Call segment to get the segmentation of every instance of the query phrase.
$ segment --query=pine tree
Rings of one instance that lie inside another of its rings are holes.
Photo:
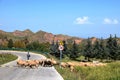
[[[97,39],[95,43],[94,42],[93,53],[92,58],[100,58],[101,54],[100,49],[100,43]]]
[[[109,57],[108,49],[106,48],[106,44],[104,40],[102,39],[101,38],[100,45],[100,52],[101,52],[100,56],[101,54],[100,58],[101,60],[104,59],[108,59]]]
[[[56,50],[55,51],[55,47],[54,40],[53,40],[51,45],[50,46],[50,50],[51,52],[49,53],[54,54]]]
[[[64,54],[66,54],[67,56],[68,50],[67,45],[65,39],[63,42],[63,48],[64,46],[63,53]]]
[[[59,47],[58,41],[57,40],[55,44],[54,39],[50,47],[50,52],[51,50],[50,54],[55,56],[58,57],[59,57],[60,54],[59,53],[58,47]]]
[[[113,59],[116,60],[118,59],[119,61],[120,59],[119,55],[120,57],[120,48],[118,43],[118,39],[116,35],[115,36],[113,39],[113,40],[114,51],[112,52],[115,52],[111,55],[113,55]]]
[[[71,51],[70,58],[76,59],[75,58],[79,57],[79,51],[78,46],[74,40],[73,45]]]
[[[10,39],[8,41],[8,48],[12,48],[13,46],[13,41],[14,40]]]
[[[107,41],[107,47],[109,51],[109,57],[114,60],[116,60],[119,55],[120,55],[119,46],[118,44],[116,34],[114,38],[113,39],[111,34]]]
[[[98,59],[102,59],[100,60],[105,59],[107,59],[108,58],[108,54],[104,40],[101,38],[102,39],[98,42],[97,40],[97,46],[94,47],[97,49],[97,54],[96,52],[95,57]]]
[[[93,54],[93,46],[91,41],[88,37],[87,43],[85,47],[84,52],[85,60],[86,58],[89,62],[90,59],[88,58],[92,58]]]
[[[58,50],[59,45],[58,41],[56,41],[55,48],[55,55],[56,57],[60,57],[60,53],[59,48]]]

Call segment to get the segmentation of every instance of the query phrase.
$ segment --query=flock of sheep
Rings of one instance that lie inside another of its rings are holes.
[[[97,61],[96,62],[92,61],[94,62],[78,62],[73,61],[69,62],[63,62],[61,63],[61,67],[66,68],[68,67],[68,69],[69,67],[71,72],[75,70],[74,67],[78,66],[81,67],[82,66],[87,67],[91,67],[104,66],[106,65],[106,63],[102,63]]]
[[[18,60],[17,63],[18,66],[23,67],[36,68],[40,66],[46,67],[49,66],[50,67],[57,64],[57,62],[55,60],[51,59],[42,59],[38,60]]]
[[[40,66],[47,67],[51,67],[55,65],[60,65],[62,69],[63,68],[70,68],[71,71],[73,71],[74,67],[73,68],[73,64],[68,62],[69,63],[62,62],[60,63],[53,59],[47,59],[33,60],[21,60],[21,59],[17,61],[17,65],[20,67],[29,68],[38,68]]]
[[[47,67],[51,67],[55,65],[60,65],[61,68],[69,68],[71,72],[74,71],[74,67],[77,66],[93,66],[91,67],[98,66],[103,66],[107,64],[100,63],[96,63],[92,62],[94,63],[90,62],[62,62],[60,63],[53,59],[41,59],[39,60],[18,60],[17,63],[18,66],[23,67],[36,68],[38,68],[40,66]]]

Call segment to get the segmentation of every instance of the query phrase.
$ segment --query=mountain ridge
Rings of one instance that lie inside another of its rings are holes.
[[[73,36],[66,35],[62,34],[58,34],[56,35],[52,33],[47,32],[40,30],[36,32],[35,33],[30,30],[31,29],[27,29],[23,31],[17,30],[16,30],[12,32],[5,32],[7,31],[0,30],[0,38],[7,37],[9,39],[15,39],[15,40],[27,38],[30,42],[35,41],[39,41],[40,43],[44,42],[48,42],[51,43],[54,39],[54,41],[61,40],[75,40],[77,44],[78,43],[79,43],[84,39],[82,38],[81,38]]]

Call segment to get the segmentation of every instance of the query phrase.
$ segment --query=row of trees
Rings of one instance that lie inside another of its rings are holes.
[[[112,35],[109,35],[111,36],[107,39],[98,39],[93,43],[91,39],[89,38],[83,41],[79,44],[77,44],[74,40],[73,43],[69,42],[63,41],[64,51],[63,49],[63,53],[62,57],[67,56],[72,59],[75,59],[81,56],[81,55],[86,57],[85,58],[85,59],[90,60],[90,58],[103,59],[107,59],[120,60],[120,43],[118,39],[120,39],[116,37],[116,34],[113,38]],[[59,42],[54,42],[54,39],[53,42],[51,44],[47,42],[45,43],[41,43],[37,41],[31,42],[30,43],[28,39],[20,40],[15,40],[4,38],[6,39],[0,39],[0,49],[6,49],[4,48],[15,49],[22,49],[20,48],[27,50],[31,50],[45,52],[51,53],[50,54],[55,56],[58,57],[60,56],[60,52],[58,48],[59,46]]]
[[[33,41],[35,42],[30,43],[26,46],[27,50],[30,50],[34,51],[32,50],[36,51],[45,52],[49,52],[50,51],[49,48],[50,45],[49,42],[44,43],[40,43],[37,41]]]
[[[9,39],[6,40],[6,39],[2,40],[1,39],[0,48],[2,49],[11,48],[9,49],[14,48],[20,48],[25,49],[26,48],[26,44],[24,40],[18,40],[14,41],[11,39],[7,40]]]
[[[28,39],[20,40],[15,40],[9,39],[5,38],[7,39],[2,39],[0,45],[0,49],[18,49],[16,50],[20,49],[27,50],[31,50],[43,52],[49,52],[50,51],[49,48],[50,44],[48,42],[44,43],[40,43],[37,41],[31,42],[30,43]]]
[[[96,40],[93,44],[90,38],[88,38],[86,42],[83,42],[79,44],[76,44],[75,40],[72,44],[70,43],[66,44],[66,41],[63,41],[64,50],[63,51],[63,58],[65,55],[73,59],[77,59],[76,58],[81,56],[81,55],[85,56],[86,61],[87,60],[90,60],[90,58],[94,58],[104,60],[102,59],[107,59],[120,60],[120,44],[117,37],[116,38],[116,34],[113,38],[111,34],[109,38],[105,40],[106,39],[102,39]],[[50,48],[51,52],[50,53],[55,56],[58,57],[59,57],[60,53],[60,51],[58,49],[59,44],[58,40],[55,44],[54,42],[55,41],[53,41]]]
[[[67,43],[66,41],[62,41],[63,43],[63,45],[64,49],[62,51],[63,55],[62,53],[62,57],[67,56],[71,58],[72,59],[74,59],[80,56],[80,54],[81,50],[80,52],[81,48],[80,50],[78,43],[77,45],[75,41],[72,43]],[[50,47],[50,54],[55,56],[59,58],[60,56],[60,52],[58,48],[59,46],[59,42],[58,41],[56,42],[53,41]]]

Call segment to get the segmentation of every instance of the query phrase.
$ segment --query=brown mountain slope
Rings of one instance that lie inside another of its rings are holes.
[[[28,29],[24,31],[15,30],[15,31],[11,33],[15,36],[21,37],[30,36],[34,34],[34,33]]]
[[[35,41],[39,41],[40,43],[45,42],[50,42],[50,44],[53,40],[54,38],[54,41],[61,40],[73,40],[71,41],[75,40],[77,42],[75,43],[80,43],[83,39],[82,38],[74,37],[66,35],[58,34],[60,35],[54,35],[54,34],[43,31],[41,31],[41,30],[35,33],[34,33],[30,30],[29,29],[22,31],[16,30],[13,32],[7,32],[0,30],[0,37],[1,39],[5,37],[7,37],[9,39],[18,40],[19,39],[23,39],[27,38],[30,42]]]

